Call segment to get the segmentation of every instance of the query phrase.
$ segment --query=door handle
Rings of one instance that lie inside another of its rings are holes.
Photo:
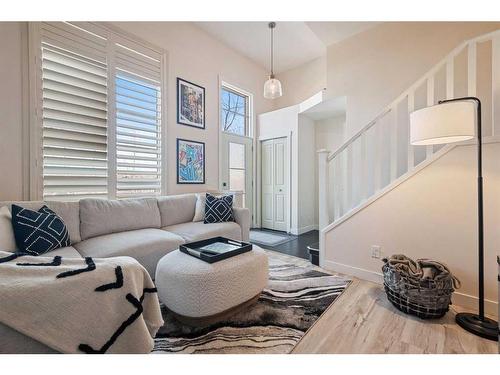
[[[282,192],[282,189],[279,189],[279,192]]]

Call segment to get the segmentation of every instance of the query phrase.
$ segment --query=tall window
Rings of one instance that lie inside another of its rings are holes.
[[[121,73],[116,76],[115,84],[116,98],[116,131],[117,169],[117,197],[124,197],[138,195],[152,195],[161,193],[161,147],[160,143],[161,125],[160,117],[161,105],[160,87],[143,79]]]
[[[232,133],[243,136],[249,136],[249,98],[245,95],[227,87],[223,86],[221,90],[221,130],[225,132]]]
[[[163,73],[162,69],[164,57],[162,53],[126,39],[108,30],[89,23],[50,22],[37,24],[29,38],[35,38],[41,47],[35,51],[41,57],[35,67],[37,86],[41,90],[36,93],[37,125],[33,128],[42,130],[34,136],[40,143],[40,156],[36,162],[42,166],[37,183],[44,200],[68,200],[91,196],[115,198],[161,194],[162,188],[162,97],[161,92]]]

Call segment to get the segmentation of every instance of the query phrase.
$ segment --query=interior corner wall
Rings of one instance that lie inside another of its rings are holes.
[[[381,24],[328,47],[326,75],[327,83],[327,97],[347,96],[347,137],[353,135],[381,112],[388,105],[456,47],[467,39],[500,29],[500,22],[390,22]]]
[[[27,156],[22,154],[23,144],[23,98],[22,91],[23,83],[22,58],[23,54],[22,47],[22,33],[26,23],[18,22],[0,22],[0,138],[0,200],[23,200],[23,158]]]
[[[345,140],[345,134],[346,118],[345,114],[339,116],[331,117],[315,121],[315,146],[316,150],[325,149],[331,152],[335,152],[340,147],[341,147]],[[334,206],[334,202],[335,186],[339,186],[332,181],[334,178],[334,163],[329,163],[329,178],[331,182],[329,185],[329,217],[334,218],[335,217]],[[316,193],[318,190],[318,182],[317,155],[316,158],[316,177],[315,175]],[[316,202],[315,211],[316,209],[316,218],[319,214],[318,202]]]
[[[297,228],[293,228],[296,235],[317,229],[318,224],[317,203],[317,186],[316,177],[317,161],[315,139],[315,126],[314,121],[307,117],[299,114],[298,117],[298,150],[300,150],[297,155],[298,171],[298,221]]]
[[[274,108],[277,109],[297,104],[309,98],[315,94],[326,88],[326,70],[327,64],[326,55],[297,67],[275,75],[281,81],[283,88],[283,96],[275,100],[274,104]]]
[[[444,262],[463,284],[454,297],[454,303],[471,308],[477,308],[477,277],[478,273],[477,238],[477,216],[476,145],[456,147],[434,162],[362,210],[355,214],[326,234],[325,266],[336,271],[370,279],[372,275],[381,274],[382,260],[371,258],[371,245],[380,245],[384,257],[394,254],[404,254],[415,259],[428,258]],[[500,231],[498,227],[500,220],[500,143],[484,144],[483,153],[485,245],[485,298],[491,302],[486,304],[489,314],[496,314],[495,304],[498,300],[497,264],[495,259],[500,253]]]
[[[218,145],[219,127],[219,78],[253,94],[254,113],[258,114],[273,109],[273,102],[262,98],[262,89],[267,73],[265,69],[220,42],[189,22],[116,22],[109,25],[166,50],[168,55],[167,130],[167,193],[172,194],[209,190],[217,190],[219,185]],[[22,123],[23,119],[22,96],[23,75],[22,68],[22,50],[28,46],[23,44],[21,33],[22,27],[27,28],[27,22],[0,22],[0,83],[0,149],[2,153],[0,160],[0,200],[23,200],[23,175],[22,160],[30,155],[23,155]],[[206,93],[206,130],[176,124],[176,80],[177,76],[205,87]],[[182,138],[205,142],[206,146],[206,185],[180,185],[176,183],[176,138]]]
[[[343,143],[345,139],[345,131],[346,115],[341,115],[339,116],[331,117],[315,121],[316,139],[315,137],[316,149],[325,149],[331,152],[335,152]]]

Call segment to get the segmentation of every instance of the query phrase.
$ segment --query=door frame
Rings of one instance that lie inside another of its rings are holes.
[[[269,140],[282,138],[286,138],[287,142],[287,154],[289,158],[287,174],[288,184],[287,198],[288,204],[286,223],[287,228],[286,232],[291,233],[292,201],[292,143],[291,145],[293,132],[292,131],[281,134],[278,133],[271,136],[259,136],[256,155],[257,157],[257,161],[254,167],[257,167],[256,183],[256,198],[254,202],[257,206],[255,227],[262,228],[262,142]]]
[[[252,169],[251,173],[252,183],[252,207],[250,207],[251,211],[251,227],[257,227],[260,222],[260,217],[258,222],[258,215],[257,210],[260,208],[260,204],[257,204],[257,200],[258,196],[257,191],[258,183],[257,179],[258,175],[257,168],[257,162],[258,144],[256,134],[256,114],[254,108],[254,95],[249,91],[229,83],[225,80],[223,78],[222,74],[218,74],[218,90],[217,95],[218,101],[217,108],[218,118],[217,122],[218,130],[217,134],[218,148],[218,185],[219,191],[222,186],[222,167],[223,149],[221,146],[222,138],[224,133],[221,129],[221,90],[223,86],[230,88],[247,96],[249,101],[248,109],[249,113],[248,136],[242,138],[252,138]]]

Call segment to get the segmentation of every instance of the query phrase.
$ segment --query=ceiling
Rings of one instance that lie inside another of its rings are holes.
[[[309,61],[325,55],[327,46],[341,41],[351,36],[375,26],[379,22],[277,22],[274,34],[274,72],[279,73],[297,67]],[[270,63],[270,33],[266,22],[195,22],[196,25],[217,39],[246,56],[268,70]]]

